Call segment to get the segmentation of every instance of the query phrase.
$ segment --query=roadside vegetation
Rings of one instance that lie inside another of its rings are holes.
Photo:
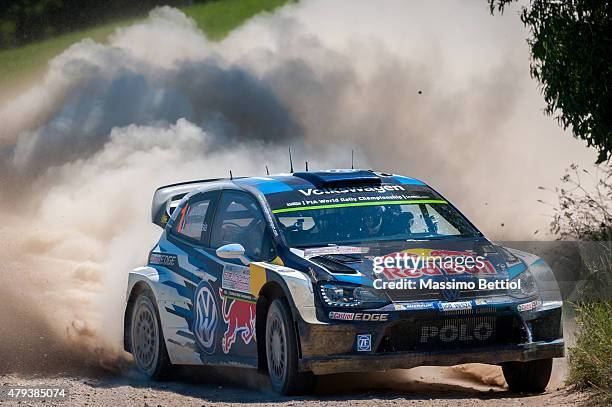
[[[580,289],[579,296],[580,300],[571,304],[576,314],[577,331],[576,345],[568,351],[569,374],[566,383],[577,390],[592,389],[592,397],[588,400],[593,404],[612,405],[612,304],[610,290],[612,286],[612,166],[608,163],[597,166],[592,170],[580,169],[573,164],[562,179],[563,187],[558,189],[559,203],[551,227],[552,231],[563,239],[576,240],[588,271],[584,277],[584,284]]]
[[[71,45],[85,38],[91,38],[97,41],[102,41],[119,27],[127,26],[143,18],[143,17],[135,17],[118,20],[77,31],[66,33],[47,39],[35,42],[19,47],[0,50],[0,89],[13,86],[18,83],[44,71],[48,61]],[[219,40],[226,36],[229,32],[260,12],[271,11],[285,4],[289,0],[215,0],[180,8],[184,13],[194,19],[202,31],[211,39]]]
[[[593,394],[590,400],[593,404],[598,404],[607,406],[612,405],[612,324],[611,320],[612,310],[612,301],[585,301],[574,305],[577,316],[577,324],[580,330],[575,347],[569,349],[568,355],[569,373],[566,383],[577,389],[592,389]]]
[[[612,286],[612,122],[610,113],[612,106],[612,72],[610,68],[612,60],[612,2],[584,0],[565,1],[533,0],[528,2],[513,0],[487,0],[491,13],[502,12],[511,4],[518,3],[519,17],[529,32],[527,40],[531,53],[530,70],[531,76],[538,81],[546,105],[544,112],[555,119],[562,128],[573,131],[573,136],[584,141],[598,152],[596,165],[592,170],[580,169],[573,164],[562,179],[562,187],[557,189],[559,200],[550,230],[562,240],[572,240],[576,242],[587,271],[585,275],[580,276],[579,301],[571,305],[577,316],[577,344],[568,352],[569,368],[568,384],[578,389],[592,388],[595,395],[590,401],[612,406],[612,305],[610,301]]]

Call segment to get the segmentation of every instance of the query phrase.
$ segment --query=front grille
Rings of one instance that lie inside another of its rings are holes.
[[[492,313],[465,311],[461,310],[446,312],[423,319],[403,320],[387,328],[378,349],[379,352],[421,351],[476,348],[486,346],[522,343],[526,340],[526,334],[523,324],[515,317],[511,315],[496,315]]]
[[[442,294],[442,290],[424,289],[413,290],[409,289],[390,289],[385,291],[393,301],[444,301],[445,299]],[[460,291],[459,296],[456,300],[482,298],[506,295],[506,290],[464,290]]]

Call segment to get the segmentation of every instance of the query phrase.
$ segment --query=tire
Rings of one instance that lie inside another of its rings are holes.
[[[284,298],[274,299],[270,306],[266,317],[265,341],[266,357],[269,375],[272,386],[275,391],[284,395],[298,395],[311,392],[314,382],[314,375],[310,372],[298,373],[298,347],[293,323],[287,302]]]
[[[130,333],[131,349],[137,369],[150,379],[157,380],[167,379],[170,375],[172,367],[165,344],[158,311],[153,293],[149,290],[145,290],[138,295],[132,307]]]
[[[502,368],[504,376],[509,388],[513,392],[536,393],[542,393],[548,384],[552,370],[552,358],[523,362],[507,362],[502,364]]]

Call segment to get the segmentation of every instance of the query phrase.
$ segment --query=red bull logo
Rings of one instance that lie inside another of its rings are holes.
[[[256,308],[256,304],[254,303],[227,297],[224,293],[222,289],[219,289],[219,296],[223,299],[222,306],[222,317],[227,327],[222,339],[222,350],[227,355],[236,341],[238,333],[245,344],[249,344],[252,340],[256,340],[255,334]]]

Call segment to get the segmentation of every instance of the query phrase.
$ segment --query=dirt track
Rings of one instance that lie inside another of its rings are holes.
[[[216,406],[235,404],[293,406],[299,405],[320,406],[368,406],[401,405],[448,406],[454,405],[475,406],[495,405],[506,406],[576,405],[585,400],[585,395],[573,394],[560,387],[559,379],[554,377],[546,393],[533,396],[511,394],[504,387],[494,384],[497,379],[484,377],[476,378],[447,369],[435,368],[421,368],[408,371],[397,371],[369,374],[347,374],[327,376],[319,379],[314,394],[308,397],[291,398],[278,396],[268,388],[266,377],[257,373],[224,369],[186,369],[179,372],[176,382],[153,383],[140,379],[130,372],[120,377],[97,371],[29,375],[9,374],[0,376],[0,384],[4,388],[14,386],[66,387],[68,395],[66,400],[57,402],[5,401],[2,405],[115,406]],[[486,386],[482,381],[491,383]]]

